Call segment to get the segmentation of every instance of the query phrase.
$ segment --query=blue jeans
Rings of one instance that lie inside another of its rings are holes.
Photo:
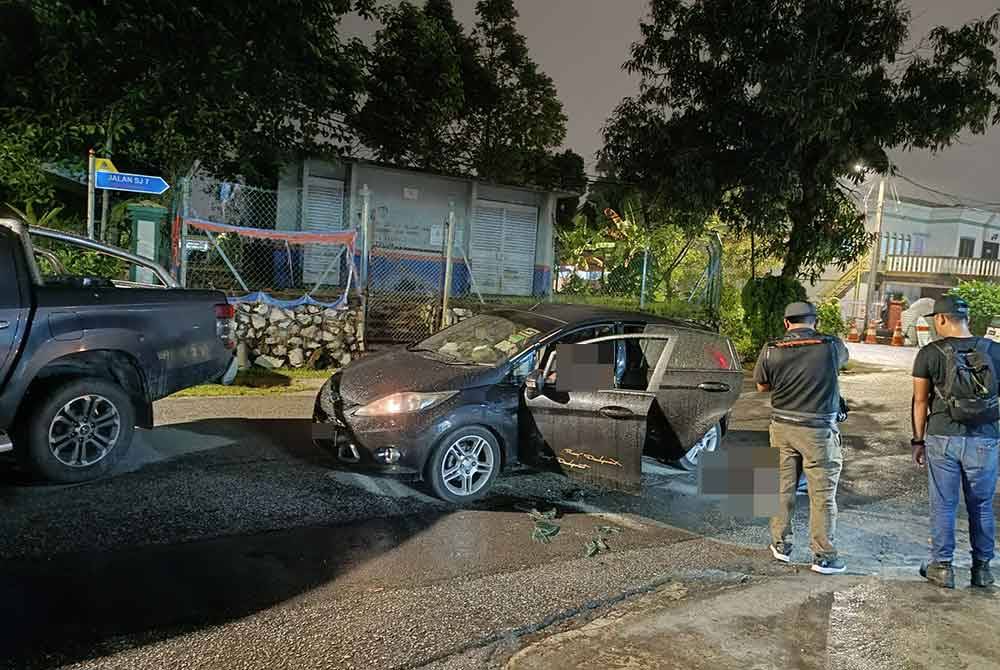
[[[991,438],[935,436],[929,434],[926,438],[926,454],[928,467],[932,540],[932,560],[938,562],[952,562],[955,546],[955,525],[960,488],[963,492],[969,519],[970,539],[973,559],[987,561],[994,559],[995,523],[993,507],[998,471],[998,439]]]

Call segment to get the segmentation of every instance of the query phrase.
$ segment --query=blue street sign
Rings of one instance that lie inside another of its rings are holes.
[[[169,189],[169,185],[161,177],[105,171],[96,171],[96,188],[106,190],[115,190],[159,195]]]

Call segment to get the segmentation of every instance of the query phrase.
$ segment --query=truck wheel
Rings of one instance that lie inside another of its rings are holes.
[[[477,500],[485,496],[492,486],[501,468],[501,455],[498,441],[490,431],[478,426],[468,426],[454,431],[441,440],[428,462],[427,480],[434,494],[447,502],[461,504]]]
[[[133,437],[135,421],[135,411],[132,401],[118,385],[100,378],[82,378],[55,385],[41,393],[35,401],[37,409],[28,418],[21,433],[21,454],[32,471],[48,480],[60,483],[76,483],[91,480],[108,473],[127,453]]]

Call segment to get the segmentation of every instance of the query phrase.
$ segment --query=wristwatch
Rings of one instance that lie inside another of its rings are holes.
[[[912,438],[910,442],[911,446],[915,447],[920,446],[925,446],[925,441],[924,439],[920,439]]]

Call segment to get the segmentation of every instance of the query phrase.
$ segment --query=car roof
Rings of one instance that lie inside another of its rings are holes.
[[[519,305],[496,305],[492,311],[515,311],[534,315],[554,322],[558,322],[559,326],[613,320],[623,320],[666,325],[678,328],[696,330],[712,333],[711,329],[701,324],[685,320],[668,318],[646,313],[616,309],[603,306],[572,304],[539,303],[530,307]]]

